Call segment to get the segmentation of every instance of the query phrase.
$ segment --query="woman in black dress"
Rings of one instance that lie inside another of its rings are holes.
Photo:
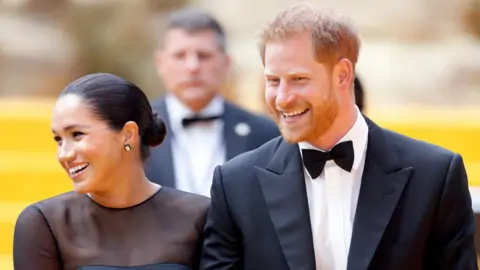
[[[197,269],[201,244],[201,236],[209,203],[208,198],[157,185],[146,178],[143,169],[143,162],[148,156],[149,148],[161,144],[166,134],[165,124],[153,113],[146,95],[135,85],[111,74],[91,74],[74,81],[63,90],[53,110],[52,131],[58,146],[58,161],[73,181],[74,192],[69,192],[28,206],[20,215],[15,226],[14,241],[14,269],[19,270],[55,270],[59,269],[74,270],[172,270]]]

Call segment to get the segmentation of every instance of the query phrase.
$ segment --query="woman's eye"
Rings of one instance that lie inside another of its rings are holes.
[[[74,138],[84,135],[84,133],[80,132],[73,132],[72,135]]]

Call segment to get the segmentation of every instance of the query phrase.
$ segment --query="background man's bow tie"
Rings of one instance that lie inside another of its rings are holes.
[[[197,115],[195,116],[182,119],[182,123],[183,127],[187,127],[195,123],[208,122],[222,118],[221,117],[221,115],[211,116],[199,116]]]

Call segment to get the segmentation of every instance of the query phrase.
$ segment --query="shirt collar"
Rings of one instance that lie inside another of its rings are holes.
[[[338,141],[337,144],[346,141],[350,140],[353,142],[354,154],[354,160],[353,169],[357,169],[361,162],[366,149],[368,137],[368,126],[363,116],[359,110],[356,106],[357,114],[357,118],[354,124],[351,129],[347,133],[347,134]],[[298,143],[300,150],[305,149],[313,149],[323,151],[307,142],[300,142]],[[301,155],[303,153],[300,151]]]

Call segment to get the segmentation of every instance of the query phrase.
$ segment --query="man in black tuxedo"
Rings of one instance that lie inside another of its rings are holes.
[[[216,165],[221,164],[239,154],[256,148],[271,139],[280,135],[279,130],[271,120],[248,112],[224,100],[220,93],[229,71],[230,61],[226,51],[226,44],[224,31],[219,23],[209,14],[196,8],[186,8],[174,12],[167,18],[165,35],[161,46],[158,50],[156,56],[157,69],[168,92],[166,96],[153,102],[152,107],[165,121],[167,128],[167,135],[163,144],[151,150],[151,156],[145,163],[146,176],[152,181],[167,186],[190,192],[209,196],[213,171]]]
[[[477,264],[474,246],[474,220],[465,169],[461,156],[440,147],[410,138],[382,128],[361,114],[354,102],[353,83],[360,42],[355,30],[349,20],[333,11],[298,3],[279,13],[263,32],[260,45],[267,83],[266,97],[269,108],[283,136],[272,140],[257,149],[238,156],[215,170],[211,193],[211,205],[204,232],[205,241],[200,269],[223,270],[232,269],[261,270],[265,269],[286,270],[340,269],[355,270],[399,270],[412,269],[477,270]]]

